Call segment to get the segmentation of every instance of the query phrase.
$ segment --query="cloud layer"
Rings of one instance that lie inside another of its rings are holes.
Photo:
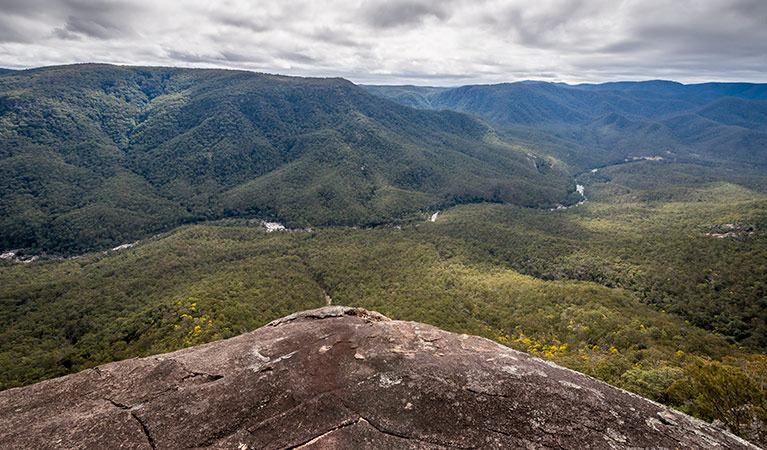
[[[423,0],[297,0],[224,0],[217,2],[198,0],[161,1],[153,0],[0,0],[0,67],[20,68],[79,62],[104,62],[121,64],[235,68],[303,76],[342,76],[361,83],[451,85],[535,79],[571,82],[591,82],[663,78],[685,82],[716,81],[767,81],[767,3],[763,0],[641,0],[451,0],[435,1]]]

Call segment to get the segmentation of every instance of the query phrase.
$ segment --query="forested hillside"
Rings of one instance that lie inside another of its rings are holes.
[[[618,83],[572,86],[544,83],[522,83],[454,88],[399,86],[361,88],[341,79],[306,79],[236,71],[77,65],[0,73],[0,306],[0,389],[24,385],[115,360],[169,351],[237,335],[290,313],[329,303],[364,307],[394,318],[425,322],[453,331],[482,335],[583,372],[708,420],[721,419],[733,432],[756,439],[767,425],[767,283],[767,133],[765,85],[731,84],[682,85],[668,82]]]
[[[450,89],[427,89],[408,86],[366,86],[369,91],[414,107],[462,111],[482,117],[500,129],[509,139],[531,144],[568,163],[576,170],[611,164],[627,158],[649,156],[684,162],[709,163],[763,168],[767,163],[767,131],[764,127],[767,104],[767,85],[744,83],[711,83],[688,85],[664,81],[649,81],[575,85],[529,82],[466,86]]]
[[[0,168],[4,174],[0,188],[0,248],[67,253],[103,248],[130,241],[185,223],[236,216],[277,219],[295,227],[337,224],[362,225],[403,220],[420,211],[466,202],[491,201],[543,207],[566,202],[575,185],[554,159],[535,158],[526,151],[503,143],[485,123],[461,113],[416,110],[373,96],[345,80],[295,78],[236,71],[78,65],[9,72],[0,78]]]
[[[261,225],[241,218],[185,227],[141,242],[137,247],[65,260],[41,260],[27,264],[0,262],[0,307],[5,312],[0,323],[0,382],[10,387],[76,371],[108,361],[162,352],[237,335],[291,312],[329,303],[372,308],[393,318],[422,321],[454,331],[483,335],[708,419],[723,419],[713,407],[725,397],[742,408],[763,408],[767,337],[766,293],[767,265],[767,197],[745,186],[758,184],[763,177],[717,179],[714,170],[646,160],[603,169],[580,178],[590,201],[574,208],[550,211],[498,204],[463,205],[441,212],[433,223],[426,218],[403,226],[363,229],[332,227],[309,231],[266,232]],[[719,385],[728,386],[722,391],[708,391]]]

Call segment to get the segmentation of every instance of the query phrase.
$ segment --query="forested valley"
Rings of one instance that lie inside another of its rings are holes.
[[[736,434],[763,441],[767,422],[767,193],[763,86],[641,85],[469,87],[465,89],[359,87],[341,79],[304,79],[231,71],[81,65],[0,73],[0,164],[3,170],[0,205],[0,389],[18,387],[117,360],[166,352],[239,335],[287,314],[328,304],[365,307],[396,319],[425,322],[451,331],[480,335],[581,372],[709,421],[718,420]]]

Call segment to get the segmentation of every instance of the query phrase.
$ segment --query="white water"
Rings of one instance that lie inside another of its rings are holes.
[[[133,247],[137,245],[140,241],[136,241],[132,243],[128,243],[117,246],[111,249],[113,251],[117,251]]]
[[[664,158],[660,156],[631,156],[629,157],[624,159],[624,161],[628,162],[629,161],[637,161],[641,160],[656,161],[664,160]]]
[[[17,263],[30,263],[38,259],[40,257],[36,255],[23,258],[18,257],[15,251],[10,251],[0,254],[0,259],[2,259]]]
[[[282,224],[275,222],[270,222],[264,221],[263,224],[266,228],[267,233],[275,231],[285,230],[286,229]]]
[[[584,185],[576,184],[576,191],[582,196],[582,200],[573,205],[567,206],[562,205],[558,205],[554,208],[551,208],[550,211],[562,210],[567,209],[581,205],[589,201],[585,195],[585,189]]]

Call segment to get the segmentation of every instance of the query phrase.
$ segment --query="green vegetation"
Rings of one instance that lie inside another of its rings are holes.
[[[129,249],[65,260],[42,260],[28,264],[3,263],[0,269],[2,319],[0,337],[0,380],[6,388],[72,372],[112,360],[167,351],[240,334],[297,310],[320,307],[328,294],[334,304],[362,306],[398,319],[423,321],[452,331],[478,334],[575,369],[709,420],[720,419],[739,434],[753,436],[764,419],[765,337],[764,279],[767,268],[766,196],[741,185],[700,177],[702,168],[652,162],[619,165],[583,175],[587,195],[602,199],[565,210],[552,211],[497,204],[462,205],[442,212],[437,221],[363,229],[336,227],[307,231],[266,233],[260,226],[243,219],[230,219],[207,225],[186,226]],[[647,178],[651,171],[678,180],[657,200],[658,185]],[[738,405],[719,410],[717,396],[726,396]],[[759,185],[752,176],[744,180]]]
[[[118,67],[105,65],[74,65],[13,72],[0,77],[0,203],[0,248],[66,254],[106,248],[170,229],[181,224],[232,217],[273,218],[292,226],[325,225],[366,225],[406,219],[428,209],[469,202],[492,201],[532,206],[565,202],[573,181],[554,159],[538,158],[538,164],[531,164],[530,150],[513,147],[498,138],[488,125],[463,113],[414,110],[372,95],[345,80],[292,78],[237,71]]]
[[[685,377],[673,384],[668,390],[672,402],[683,403],[682,409],[691,414],[711,421],[718,420],[737,435],[750,438],[755,442],[763,444],[767,442],[767,399],[765,395],[765,382],[767,371],[767,357],[763,355],[753,357],[741,362],[729,360],[730,365],[717,362],[700,361],[686,366]]]
[[[614,164],[626,158],[645,156],[658,156],[679,162],[713,162],[742,167],[764,167],[767,162],[767,129],[764,124],[767,111],[767,85],[744,83],[711,83],[688,85],[664,81],[649,81],[573,86],[540,82],[529,82],[466,86],[449,89],[436,89],[408,86],[366,86],[370,92],[410,106],[428,109],[445,109],[474,114],[490,122],[510,141],[530,146],[538,151],[557,158],[577,170]]]
[[[604,181],[586,187],[586,195],[598,198],[620,192],[604,202],[590,202],[567,211],[544,212],[500,206],[468,207],[458,209],[445,217],[445,236],[458,240],[470,236],[474,261],[493,261],[520,272],[546,280],[581,280],[631,290],[643,302],[684,317],[694,325],[714,331],[741,345],[762,349],[767,348],[767,298],[764,282],[767,277],[767,247],[761,238],[767,218],[767,197],[743,187],[719,181],[698,185],[670,185],[663,200],[653,200],[658,186],[650,185],[644,191],[631,186],[633,166],[659,165],[650,162],[618,166],[590,176]],[[637,181],[648,185],[647,176],[637,176]]]
[[[293,312],[332,303],[369,308],[397,319],[427,322],[451,331],[477,334],[583,372],[708,420],[719,420],[736,433],[764,444],[767,418],[767,178],[764,174],[765,86],[716,84],[687,86],[661,82],[569,87],[538,83],[456,88],[368,87],[379,94],[426,109],[446,108],[476,113],[500,128],[498,134],[483,121],[458,112],[417,110],[372,95],[341,79],[304,79],[231,71],[82,65],[7,72],[0,76],[0,248],[78,256],[65,259],[43,258],[28,264],[0,261],[0,389],[20,386],[120,359],[159,353],[238,335]],[[295,229],[313,226],[314,230],[265,232],[259,219],[275,219]],[[121,251],[92,252],[139,239],[141,244]],[[575,180],[590,201],[555,211],[553,206],[580,202]],[[442,210],[435,223],[425,219],[436,209]]]

